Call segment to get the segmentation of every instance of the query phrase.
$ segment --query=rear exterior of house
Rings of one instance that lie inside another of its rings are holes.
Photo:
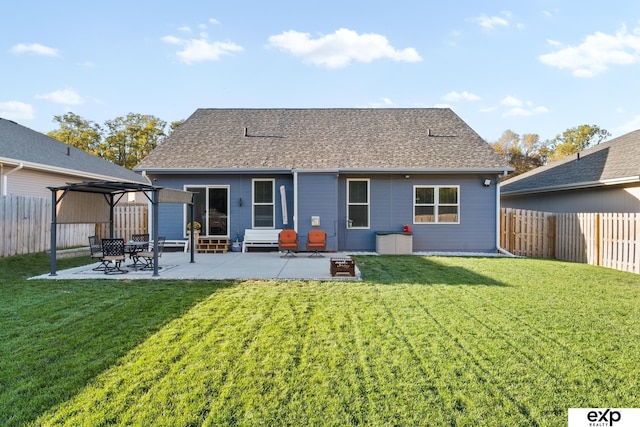
[[[152,180],[154,185],[196,192],[194,219],[203,224],[201,236],[243,240],[245,229],[296,229],[303,250],[308,231],[319,228],[326,231],[328,251],[376,251],[376,232],[402,232],[405,224],[411,228],[413,251],[451,251],[490,252],[496,250],[498,193],[497,179],[510,169],[476,133],[449,109],[200,109],[135,168]],[[169,205],[160,212],[160,233],[170,239],[186,238],[187,209]]]

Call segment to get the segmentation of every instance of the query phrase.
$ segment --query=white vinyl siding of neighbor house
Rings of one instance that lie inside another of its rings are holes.
[[[414,224],[435,223],[460,224],[460,186],[424,186],[414,185]]]
[[[347,179],[347,228],[352,229],[368,229],[370,226],[370,179]]]
[[[259,229],[275,229],[275,179],[252,179],[252,207],[253,211],[252,218],[252,228]]]

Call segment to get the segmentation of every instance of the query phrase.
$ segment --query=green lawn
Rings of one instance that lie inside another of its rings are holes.
[[[364,282],[240,281],[26,281],[25,277],[48,271],[43,255],[0,260],[0,293],[0,424],[5,425],[307,425],[436,425],[463,426],[566,425],[569,407],[640,407],[640,276],[579,264],[524,259],[358,256]]]

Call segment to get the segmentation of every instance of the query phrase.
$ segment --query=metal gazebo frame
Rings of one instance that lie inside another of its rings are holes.
[[[69,193],[74,192],[89,194],[102,194],[109,207],[110,238],[114,238],[114,208],[124,195],[131,192],[142,192],[152,204],[152,216],[151,223],[154,251],[154,260],[153,277],[159,276],[158,271],[158,209],[160,203],[173,203],[188,204],[193,222],[194,193],[186,191],[153,186],[148,184],[125,182],[100,181],[96,182],[71,183],[60,187],[48,187],[52,193],[52,215],[50,265],[50,276],[56,276],[56,258],[58,211],[61,202]],[[190,243],[191,263],[194,263],[194,247],[195,241],[194,232],[190,236]]]

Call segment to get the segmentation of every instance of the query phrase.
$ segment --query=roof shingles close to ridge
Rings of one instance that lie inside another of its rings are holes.
[[[543,191],[560,187],[565,188],[588,186],[592,186],[597,183],[630,178],[640,176],[640,130],[636,130],[593,147],[582,152],[578,155],[574,155],[535,169],[505,181],[501,185],[501,192],[504,194]]]
[[[450,109],[199,109],[169,137],[138,165],[135,169],[226,169],[257,168],[280,169],[367,169],[376,168],[421,169],[511,169],[492,149],[489,145]]]

